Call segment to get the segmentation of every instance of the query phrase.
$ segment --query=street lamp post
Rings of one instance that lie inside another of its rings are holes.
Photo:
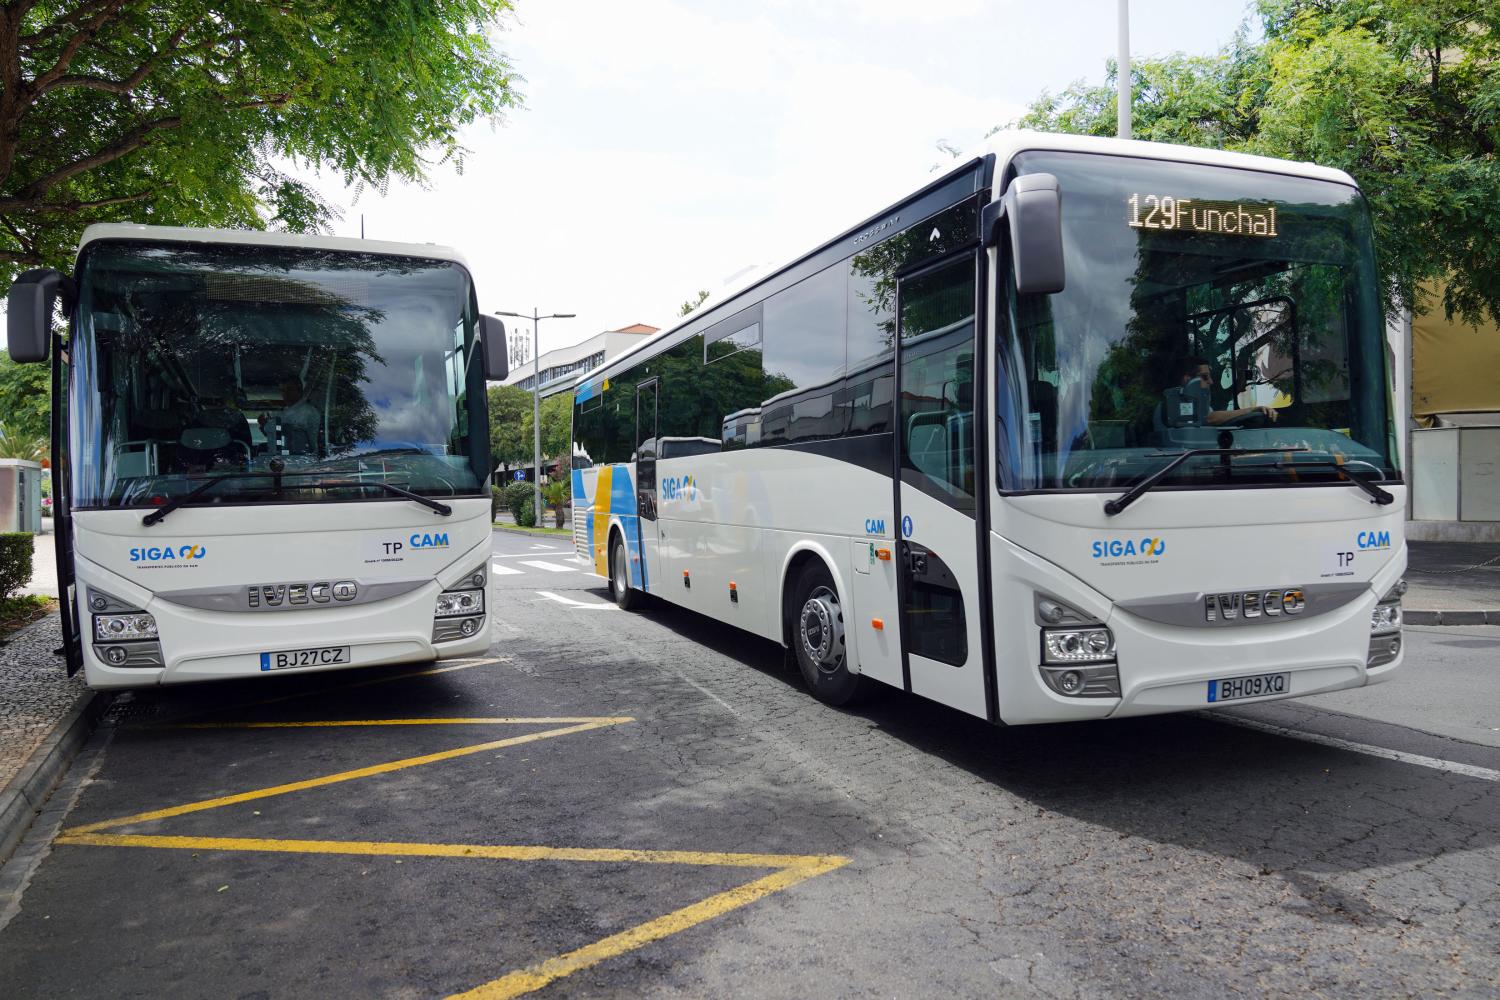
[[[539,323],[541,319],[564,318],[575,318],[576,314],[550,314],[546,316],[539,315],[538,311],[534,306],[532,317],[527,317],[523,314],[512,312],[497,311],[494,315],[533,320],[533,361],[534,445],[534,513],[538,524],[541,523],[543,511],[540,484],[540,372]]]

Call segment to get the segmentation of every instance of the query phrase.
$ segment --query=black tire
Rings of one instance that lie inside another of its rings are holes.
[[[631,588],[628,583],[628,568],[624,543],[620,536],[616,535],[611,542],[609,566],[610,570],[609,584],[611,596],[620,609],[628,611],[637,609],[641,605],[643,595],[638,591]]]
[[[793,653],[809,690],[817,700],[833,706],[843,706],[853,703],[865,693],[870,683],[847,669],[847,643],[843,611],[832,576],[821,562],[813,562],[804,567],[793,587],[787,607],[787,629]]]

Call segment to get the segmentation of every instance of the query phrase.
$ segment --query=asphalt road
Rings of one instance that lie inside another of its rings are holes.
[[[540,996],[860,996],[1109,997],[1263,995],[1495,996],[1500,957],[1500,628],[1410,629],[1406,673],[1383,687],[1221,713],[1003,730],[897,692],[849,713],[817,705],[773,647],[687,613],[659,607],[628,615],[609,606],[602,582],[577,570],[562,542],[496,534],[500,622],[490,656],[441,666],[166,690],[133,696],[94,737],[17,859],[0,871],[0,944],[0,982],[7,997],[204,997],[512,995],[540,988]]]

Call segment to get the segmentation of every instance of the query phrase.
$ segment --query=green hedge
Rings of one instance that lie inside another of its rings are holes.
[[[532,501],[533,487],[531,483],[522,481],[508,483],[504,490],[505,498],[505,506],[520,524],[522,508]]]
[[[0,533],[0,598],[10,598],[30,582],[33,574],[33,537],[31,533],[20,532],[16,533]]]

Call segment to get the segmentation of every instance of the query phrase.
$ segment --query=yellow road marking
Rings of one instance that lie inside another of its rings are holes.
[[[456,1000],[504,1000],[537,990],[563,977],[690,928],[799,883],[846,865],[850,859],[834,855],[798,855],[593,848],[564,848],[527,845],[477,845],[361,841],[325,841],[98,833],[107,829],[182,815],[342,782],[530,742],[634,721],[631,717],[526,718],[524,717],[189,724],[170,728],[286,728],[460,724],[568,724],[557,728],[163,809],[66,829],[56,839],[57,843],[85,846],[268,852],[339,855],[471,858],[488,860],[668,864],[777,869],[767,875],[584,946],[518,970],[450,998]],[[475,663],[404,675],[411,676],[460,669]],[[320,692],[307,692],[261,703],[289,700]],[[402,678],[394,677],[363,683],[381,683]]]
[[[222,722],[166,724],[147,727],[153,729],[218,729],[241,728],[249,729],[296,728],[398,726],[417,725],[459,725],[548,724],[555,725],[600,722],[600,717],[456,717],[457,718],[359,720],[295,721],[271,722]],[[617,721],[633,721],[625,718]]]
[[[513,737],[365,767],[324,776],[181,805],[76,827],[63,831],[67,835],[84,833],[167,818],[334,784],[545,739],[612,726],[634,720],[628,717],[601,717],[590,722]]]
[[[809,870],[818,873],[842,866],[848,860],[837,856],[598,848],[566,848],[526,845],[501,845],[250,838],[97,833],[61,834],[57,842],[77,845],[225,851],[299,853],[372,856],[470,858],[511,861],[540,861],[659,864]]]
[[[692,927],[847,863],[847,858],[829,857],[825,865],[788,868],[768,875],[585,946],[511,973],[468,991],[452,995],[448,1000],[504,1000],[537,990],[560,978]]]

